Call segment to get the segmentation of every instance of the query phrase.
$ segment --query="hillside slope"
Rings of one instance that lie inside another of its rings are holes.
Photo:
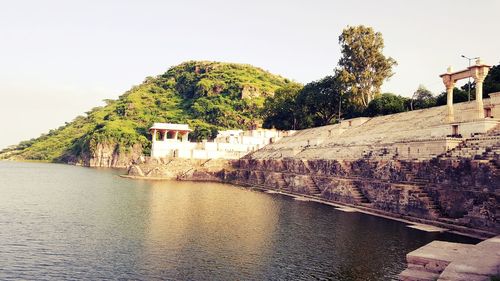
[[[275,90],[293,82],[253,66],[239,64],[201,61],[190,61],[171,68],[165,73],[155,77],[147,77],[141,85],[133,87],[116,100],[105,100],[106,106],[93,108],[83,116],[79,116],[71,122],[35,139],[24,141],[16,146],[5,149],[0,153],[0,158],[27,160],[39,160],[74,163],[87,166],[122,167],[138,156],[149,153],[150,143],[147,129],[154,122],[188,123],[195,131],[189,136],[193,140],[198,140],[215,137],[217,130],[228,128],[249,128],[261,123],[261,109],[266,96],[273,95]]]

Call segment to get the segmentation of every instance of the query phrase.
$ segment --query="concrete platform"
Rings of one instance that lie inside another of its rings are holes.
[[[410,225],[407,225],[407,227],[416,229],[428,232],[443,232],[447,231],[447,229],[434,226],[422,224],[414,224]]]
[[[409,265],[413,265],[421,267],[427,271],[436,273],[440,273],[456,258],[461,255],[467,254],[475,245],[438,241],[434,241],[418,249],[407,254],[407,261]]]
[[[438,241],[434,241],[418,249],[407,254],[408,268],[399,275],[400,280],[411,281],[429,280],[448,281],[490,281],[492,276],[500,276],[500,235],[496,237],[486,240],[475,245],[448,242]]]
[[[334,208],[336,209],[344,212],[358,212],[358,210],[354,208],[346,207],[342,207],[338,208]]]
[[[453,280],[462,281],[490,280],[490,276],[500,276],[500,236],[498,236],[479,243],[467,251],[466,255],[461,255],[455,258],[442,273],[438,280],[443,281]]]
[[[295,200],[298,201],[311,201],[310,199],[306,197],[297,196],[292,198]]]
[[[400,280],[409,281],[433,281],[437,280],[438,277],[439,279],[439,274],[437,273],[428,272],[419,270],[417,269],[409,268],[405,270],[400,274]]]

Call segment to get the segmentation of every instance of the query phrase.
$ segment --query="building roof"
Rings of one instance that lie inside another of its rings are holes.
[[[163,130],[182,131],[193,131],[189,128],[188,124],[182,124],[164,123],[154,123],[152,127],[148,130],[154,130],[154,129],[159,130]]]

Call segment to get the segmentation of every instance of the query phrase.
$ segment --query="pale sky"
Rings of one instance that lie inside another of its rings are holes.
[[[383,91],[410,96],[421,83],[436,94],[444,90],[439,76],[450,64],[456,70],[466,67],[468,62],[459,55],[481,56],[487,64],[500,64],[500,0],[467,1],[463,0],[415,0],[411,1],[391,0],[340,1],[328,0],[263,0],[241,1],[234,0],[132,1],[90,0],[82,1],[30,0],[0,0],[0,148],[37,136],[59,126],[94,107],[103,104],[102,99],[115,99],[133,85],[140,84],[146,76],[152,76],[162,73],[172,66],[187,60],[210,60],[251,64],[305,84],[332,73],[341,55],[337,38],[347,25],[367,25],[382,33],[385,41],[385,54],[397,60],[396,74],[383,86]]]

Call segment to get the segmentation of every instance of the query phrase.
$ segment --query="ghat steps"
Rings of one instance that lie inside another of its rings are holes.
[[[360,123],[352,126],[346,126],[339,124],[303,130],[289,137],[286,137],[279,141],[253,153],[251,158],[277,158],[288,157],[312,159],[316,158],[339,159],[356,159],[370,153],[375,154],[374,148],[383,143],[432,138],[432,128],[443,124],[443,115],[446,107],[436,107],[430,109],[414,111],[372,118],[358,118]],[[388,154],[388,151],[380,153],[380,158]]]
[[[236,165],[235,170],[246,170],[246,174],[234,175],[235,181],[258,184],[268,189],[280,189],[295,194],[303,194],[321,199],[357,205],[392,213],[430,219],[460,226],[468,226],[494,232],[500,231],[500,209],[497,202],[500,197],[499,167],[500,163],[500,119],[488,118],[478,120],[461,118],[459,122],[451,123],[446,120],[446,106],[371,118],[357,118],[343,121],[339,124],[303,130],[266,146],[239,160],[243,166]],[[472,105],[467,103],[455,104],[456,114],[463,110]],[[457,135],[455,128],[460,128]]]
[[[463,158],[481,160],[488,160],[494,162],[498,168],[498,160],[500,156],[500,125],[498,125],[485,134],[466,139],[462,142],[456,147],[441,155],[437,158],[446,159],[452,159]]]

